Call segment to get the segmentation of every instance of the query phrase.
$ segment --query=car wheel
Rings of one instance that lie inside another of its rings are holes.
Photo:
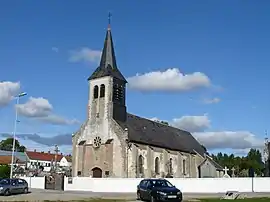
[[[28,188],[24,188],[24,192],[22,193],[27,194],[28,192]]]
[[[9,196],[10,195],[10,191],[8,189],[4,191],[4,196]]]
[[[151,195],[151,200],[150,201],[152,202],[156,202],[156,199],[152,196]]]
[[[137,200],[142,200],[142,198],[140,192],[141,191],[137,191]]]

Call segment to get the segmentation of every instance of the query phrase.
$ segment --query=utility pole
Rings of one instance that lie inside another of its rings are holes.
[[[270,171],[269,166],[270,166],[269,163],[269,148],[268,133],[266,129],[265,134],[264,149],[263,154],[263,158],[265,166],[265,171],[264,175],[265,177],[269,177],[270,173],[268,172]]]
[[[21,93],[16,96],[15,114],[15,119],[13,133],[13,139],[12,152],[11,163],[10,178],[14,177],[13,176],[14,162],[15,151],[16,137],[17,123],[19,122],[18,117],[18,112],[17,108],[19,104],[20,98],[27,95],[26,91]]]
[[[57,144],[56,146],[55,144],[55,151],[54,149],[55,153],[55,172],[57,169],[57,160],[58,152],[60,151]]]

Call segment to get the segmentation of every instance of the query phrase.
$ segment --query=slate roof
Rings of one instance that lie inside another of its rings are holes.
[[[207,160],[208,158],[210,162],[214,165],[217,170],[222,171],[223,171],[224,168],[216,162],[211,158],[207,156]]]
[[[114,78],[116,78],[125,82],[126,84],[127,82],[125,78],[122,74],[117,67],[116,59],[115,54],[113,42],[112,37],[111,30],[112,29],[108,28],[106,34],[106,36],[102,53],[100,64],[98,67],[88,79],[89,80],[90,80],[107,76],[111,76]]]
[[[223,171],[223,167],[213,160],[211,157],[207,156],[206,156],[205,160],[198,166],[200,166],[206,162],[207,160],[215,166],[216,170],[221,171]]]
[[[195,153],[194,150],[203,156],[205,152],[203,148],[200,144],[189,132],[170,126],[154,121],[134,115],[127,113],[127,121],[123,122],[117,121],[118,123],[123,129],[128,128],[128,138],[130,142],[138,143],[155,146],[183,152]]]

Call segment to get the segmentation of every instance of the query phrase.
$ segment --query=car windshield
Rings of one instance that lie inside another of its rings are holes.
[[[154,187],[173,187],[173,186],[169,181],[165,180],[153,180],[152,183]]]
[[[3,179],[1,180],[0,181],[0,185],[6,185],[10,184],[10,180],[8,179]]]

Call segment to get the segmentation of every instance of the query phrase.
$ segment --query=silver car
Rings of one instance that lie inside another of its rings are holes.
[[[1,179],[0,182],[0,194],[3,195],[7,196],[13,194],[20,194],[24,193],[24,194],[28,193],[28,183],[23,179],[15,178],[13,179]]]

